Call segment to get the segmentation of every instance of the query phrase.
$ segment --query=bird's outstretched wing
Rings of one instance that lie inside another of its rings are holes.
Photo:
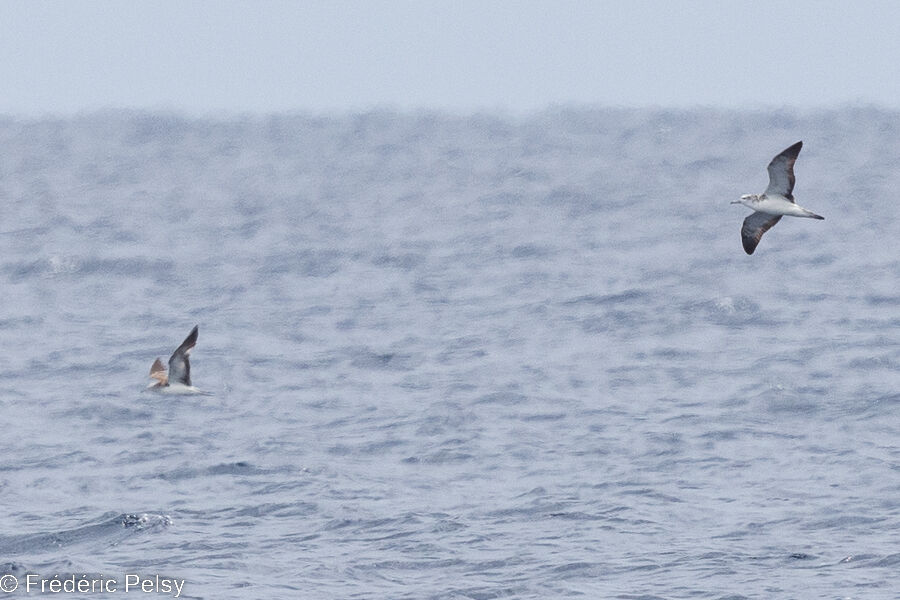
[[[167,385],[168,381],[165,368],[159,358],[157,358],[151,367],[150,373],[150,377],[159,381],[158,385],[164,386]]]
[[[195,326],[191,331],[187,337],[171,356],[169,360],[169,378],[170,382],[177,382],[187,386],[191,386],[189,355],[191,350],[196,344],[198,336],[198,326]]]
[[[782,217],[781,215],[772,215],[760,212],[754,212],[744,219],[741,232],[743,248],[749,256],[753,254],[763,234],[779,222]]]
[[[772,159],[767,168],[769,176],[769,184],[765,192],[766,196],[776,194],[781,195],[793,202],[792,192],[795,184],[795,177],[793,168],[802,146],[802,140],[791,146]]]

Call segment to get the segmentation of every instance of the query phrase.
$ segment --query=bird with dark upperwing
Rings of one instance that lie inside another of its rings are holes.
[[[209,393],[198,389],[191,384],[189,355],[192,349],[196,344],[198,336],[198,326],[195,325],[183,342],[174,352],[169,359],[169,368],[168,375],[160,359],[156,359],[151,367],[150,377],[158,381],[146,389],[169,394],[201,394],[208,395]]]
[[[730,202],[734,204],[743,204],[755,211],[744,220],[741,232],[743,247],[748,255],[753,254],[763,234],[779,222],[782,216],[793,216],[825,220],[823,217],[801,207],[795,203],[792,193],[795,181],[793,168],[802,146],[802,140],[786,149],[772,159],[768,166],[769,184],[764,193],[743,195],[740,199]]]

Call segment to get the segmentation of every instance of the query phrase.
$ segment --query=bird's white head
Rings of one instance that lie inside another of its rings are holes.
[[[731,204],[742,204],[751,208],[753,208],[753,204],[758,200],[758,194],[748,194],[746,195],[742,195],[740,199],[732,201]]]

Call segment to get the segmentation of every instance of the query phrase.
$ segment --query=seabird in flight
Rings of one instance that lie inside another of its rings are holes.
[[[769,184],[764,193],[743,195],[740,199],[730,202],[734,204],[743,204],[755,211],[744,220],[741,232],[743,246],[747,254],[753,254],[763,234],[779,222],[782,216],[796,216],[823,220],[823,217],[801,207],[795,203],[792,193],[795,181],[793,167],[802,147],[802,140],[786,149],[772,159],[768,166]]]
[[[150,377],[158,381],[150,385],[147,389],[170,394],[208,394],[196,388],[191,385],[189,354],[197,342],[198,334],[198,326],[194,326],[189,334],[178,348],[173,353],[168,362],[169,366],[168,376],[160,358],[156,359],[151,367]]]

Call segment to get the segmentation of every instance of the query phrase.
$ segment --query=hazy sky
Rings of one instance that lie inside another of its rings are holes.
[[[374,107],[529,111],[560,103],[642,106],[816,107],[865,102],[900,109],[900,2],[786,0],[778,1],[493,1],[489,0],[355,1],[78,1],[0,0],[0,113],[31,115],[108,107],[169,108],[195,113],[298,110],[340,112]]]

